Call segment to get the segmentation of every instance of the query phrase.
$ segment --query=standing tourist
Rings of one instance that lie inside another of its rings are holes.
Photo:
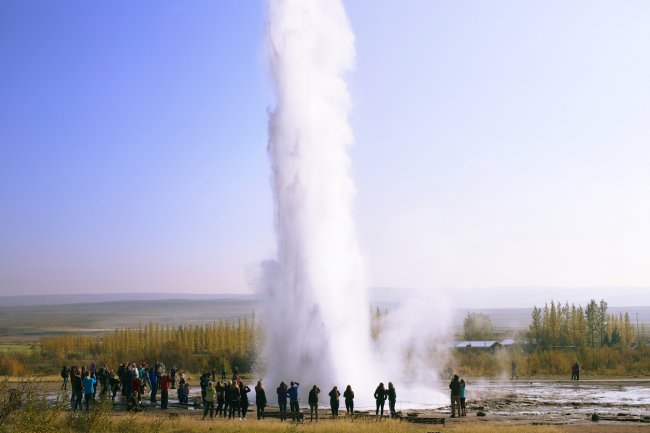
[[[91,374],[86,370],[84,379],[82,380],[84,391],[84,402],[86,407],[86,411],[89,411],[90,402],[93,398],[95,385],[97,380],[89,375]]]
[[[299,408],[299,383],[292,381],[291,386],[287,392],[288,396],[289,396],[290,410],[292,414],[292,418],[295,422],[298,416]]]
[[[164,374],[160,380],[161,400],[161,409],[167,409],[168,407],[168,395],[170,379],[170,375],[168,374]]]
[[[267,401],[264,388],[261,380],[259,380],[255,388],[256,396],[257,419],[260,420],[264,418],[264,411]]]
[[[241,413],[242,413],[241,418],[244,419],[246,418],[246,414],[249,406],[248,393],[252,390],[241,382],[239,387],[241,399],[240,397]]]
[[[388,385],[387,395],[389,402],[389,409],[391,418],[395,418],[396,416],[395,403],[396,405],[396,390],[392,382],[389,382]]]
[[[334,386],[332,390],[329,393],[330,400],[330,404],[332,416],[335,420],[338,416],[339,402],[340,393],[338,390],[337,386]]]
[[[203,418],[204,420],[209,410],[210,418],[212,419],[214,415],[214,402],[216,398],[217,393],[212,381],[209,381],[206,390],[206,394],[204,398],[204,409]]]
[[[452,380],[448,387],[451,391],[451,410],[452,414],[451,417],[455,418],[457,412],[460,417],[460,384],[458,375],[454,375]]]
[[[83,387],[82,380],[77,366],[72,366],[70,370],[70,381],[72,389],[72,395],[71,399],[72,405],[72,410],[76,412],[77,408],[82,409]]]
[[[376,389],[374,395],[375,400],[376,398],[376,416],[380,416],[383,417],[383,412],[386,398],[387,394],[383,383],[380,383]]]
[[[461,411],[460,416],[466,416],[466,398],[465,387],[465,383],[464,379],[460,379],[460,409]]]
[[[276,389],[278,401],[280,416],[280,420],[283,421],[286,419],[287,405],[287,385],[283,382],[281,382],[280,386]]]
[[[234,381],[230,388],[230,406],[229,419],[234,417],[235,409],[237,412],[237,416],[241,421],[241,410],[240,405],[241,399],[241,395],[239,387]]]
[[[354,412],[354,393],[351,387],[351,385],[348,385],[345,390],[343,395],[345,400],[346,410],[348,414],[353,414]]]
[[[318,421],[318,394],[320,393],[320,389],[314,384],[309,393],[308,398],[308,403],[310,407],[310,421],[314,422],[313,421],[314,415],[315,414],[316,421]]]
[[[63,390],[67,390],[68,379],[69,379],[70,370],[68,367],[64,365],[60,373],[61,376],[63,381],[61,388]]]

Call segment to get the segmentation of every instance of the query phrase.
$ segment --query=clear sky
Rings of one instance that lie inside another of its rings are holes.
[[[646,1],[401,1],[349,0],[346,5],[357,40],[357,68],[348,78],[355,106],[351,118],[357,141],[351,156],[358,189],[355,213],[370,286],[419,288],[572,287],[588,301],[594,287],[607,288],[601,295],[650,292],[650,157],[650,2]],[[258,262],[274,255],[273,214],[266,147],[267,109],[273,98],[264,50],[265,4],[262,0],[134,1],[3,0],[0,9],[0,295],[99,292],[248,292]]]

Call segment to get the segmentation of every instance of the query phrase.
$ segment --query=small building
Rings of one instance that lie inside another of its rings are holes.
[[[505,339],[503,340],[502,340],[500,344],[501,344],[502,348],[508,351],[512,351],[515,341],[514,339]]]
[[[464,352],[477,351],[490,352],[494,353],[502,347],[501,343],[495,340],[486,340],[470,341],[464,340],[466,341],[454,341],[451,346],[456,349]]]

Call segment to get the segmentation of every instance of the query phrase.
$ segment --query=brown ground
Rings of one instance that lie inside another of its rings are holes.
[[[418,413],[415,417],[420,420],[444,418],[445,428],[452,431],[464,424],[519,425],[552,425],[565,433],[603,433],[607,432],[628,433],[650,432],[650,407],[626,411],[618,407],[606,408],[589,406],[587,414],[582,406],[576,406],[572,409],[556,409],[552,403],[543,402],[531,408],[529,400],[520,401],[509,396],[505,397],[493,396],[495,397],[473,402],[468,406],[468,417],[451,419],[444,408],[437,410],[405,410],[403,415]],[[176,390],[170,390],[170,399],[169,410],[161,413],[159,406],[151,407],[148,402],[144,402],[148,413],[160,413],[166,417],[171,413],[200,417],[202,411],[179,407],[176,401]],[[61,382],[58,378],[50,377],[40,383],[43,391],[53,395],[59,392]],[[591,421],[591,412],[599,413],[608,419],[595,422]],[[329,418],[329,410],[323,408],[319,411],[321,419]],[[271,418],[277,410],[272,403],[267,409]],[[124,412],[124,405],[119,399],[115,409],[120,412]],[[484,408],[486,417],[477,417],[478,408]],[[249,408],[249,417],[255,417],[255,408],[253,404]],[[618,381],[607,382],[603,381],[602,386],[616,386]],[[189,402],[199,392],[194,388]],[[431,425],[431,431],[439,431],[438,425]],[[199,380],[190,377],[190,383],[195,384]],[[625,416],[619,415],[619,411],[631,413]],[[643,378],[641,383],[648,383]],[[309,411],[303,407],[303,412]]]

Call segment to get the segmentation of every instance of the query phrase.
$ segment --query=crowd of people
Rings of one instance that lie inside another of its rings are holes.
[[[114,371],[105,366],[97,366],[94,362],[88,367],[64,366],[61,371],[63,382],[61,388],[66,391],[69,383],[71,387],[71,405],[73,411],[84,408],[88,411],[99,389],[100,398],[111,398],[114,404],[118,393],[125,398],[128,411],[138,412],[144,410],[142,399],[147,397],[152,404],[157,404],[160,397],[160,409],[168,409],[169,389],[176,389],[179,405],[189,405],[189,385],[185,373],[173,366],[168,370],[161,362],[150,366],[145,362],[137,363],[123,363]],[[202,396],[192,401],[195,408],[203,407],[203,419],[218,417],[245,420],[248,413],[249,403],[249,395],[253,390],[243,382],[235,366],[231,380],[226,380],[226,368],[222,366],[220,380],[217,380],[215,368],[202,374],[199,381]],[[300,382],[291,381],[289,385],[282,381],[276,389],[280,420],[283,421],[290,417],[294,420],[302,417],[299,405]],[[389,381],[387,388],[382,381],[376,388],[374,393],[376,417],[383,417],[385,404],[388,399],[389,417],[397,417],[396,407],[397,397],[396,389],[393,383]],[[332,419],[339,416],[340,399],[343,398],[347,415],[355,414],[354,402],[355,394],[351,385],[347,385],[342,395],[336,385],[328,393]],[[465,381],[454,374],[449,387],[451,391],[451,417],[466,416],[465,395]],[[262,379],[254,387],[257,420],[264,419],[268,400]],[[320,388],[314,384],[308,394],[311,421],[319,420],[319,400]]]
[[[185,375],[174,366],[167,371],[164,365],[160,363],[150,366],[146,363],[123,363],[114,371],[105,366],[98,366],[93,361],[89,367],[64,366],[60,372],[63,380],[62,389],[66,390],[69,383],[71,387],[71,400],[72,410],[83,409],[89,410],[91,402],[95,401],[98,387],[101,399],[110,397],[114,403],[119,393],[126,398],[128,411],[143,411],[142,399],[149,389],[149,398],[152,403],[158,403],[158,392],[160,392],[160,409],[168,409],[169,389],[176,389],[177,379],[179,384],[178,392],[179,402],[187,402],[189,387],[185,379]]]

